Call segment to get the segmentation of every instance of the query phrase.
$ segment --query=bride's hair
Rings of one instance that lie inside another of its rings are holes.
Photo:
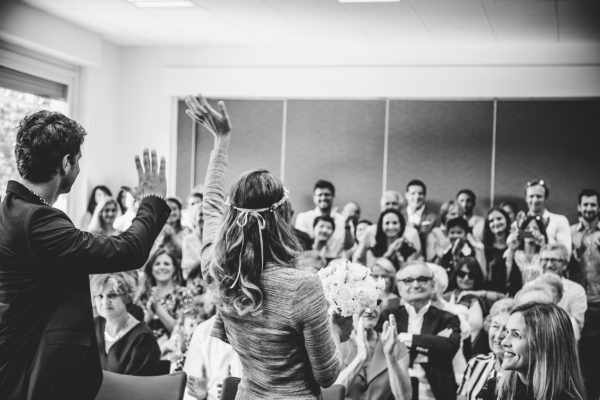
[[[266,170],[254,170],[244,174],[232,185],[221,228],[215,240],[213,260],[210,264],[210,275],[215,279],[223,306],[227,309],[233,309],[240,315],[251,314],[255,315],[262,311],[263,293],[260,283],[262,273],[267,264],[274,264],[280,267],[295,267],[300,246],[290,223],[290,207],[285,189],[281,181]]]

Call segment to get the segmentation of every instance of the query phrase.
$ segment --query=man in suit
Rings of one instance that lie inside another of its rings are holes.
[[[397,322],[400,340],[410,351],[410,367],[409,372],[414,383],[418,382],[418,400],[455,400],[457,387],[452,364],[453,358],[460,346],[461,335],[459,318],[455,315],[438,309],[430,304],[435,292],[435,286],[431,269],[423,262],[416,261],[407,265],[397,273],[397,279],[400,296],[406,304],[393,312]]]
[[[426,186],[424,182],[417,179],[412,179],[406,186],[406,191],[405,196],[407,204],[404,214],[407,225],[410,225],[417,229],[421,243],[421,249],[426,249],[426,238],[437,222],[438,216],[434,212],[430,212],[425,204],[427,192]]]
[[[88,274],[116,272],[141,267],[170,212],[164,200],[166,190],[164,158],[159,168],[155,152],[144,151],[143,165],[136,156],[141,204],[130,228],[120,236],[110,237],[79,231],[62,211],[52,207],[59,195],[69,192],[79,173],[80,149],[86,133],[78,123],[59,113],[41,111],[28,116],[21,122],[17,134],[15,152],[20,181],[9,181],[7,193],[0,207],[0,398],[5,400],[64,399],[93,400],[102,382],[102,374],[93,327],[91,299]]]

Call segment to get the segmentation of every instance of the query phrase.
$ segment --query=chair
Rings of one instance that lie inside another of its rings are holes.
[[[168,360],[160,359],[158,365],[158,375],[168,375],[170,372],[171,366],[171,362]]]
[[[236,396],[238,386],[240,382],[240,378],[231,376],[229,376],[224,379],[222,387],[221,397],[220,400],[234,400]]]
[[[323,400],[344,400],[346,388],[342,385],[336,384],[328,388],[326,388],[322,389]]]
[[[230,376],[224,379],[221,396],[220,400],[234,400],[236,395],[238,386],[240,381],[240,378]],[[345,394],[345,387],[342,385],[335,385],[322,390],[323,400],[344,400]]]
[[[96,397],[96,400],[182,400],[186,385],[187,375],[183,372],[178,372],[170,375],[150,376],[135,376],[118,374],[106,371],[103,371],[103,381],[99,392]]]

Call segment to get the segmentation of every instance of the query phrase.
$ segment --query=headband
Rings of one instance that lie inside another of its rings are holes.
[[[249,217],[253,217],[256,219],[259,230],[261,257],[261,273],[264,268],[264,259],[263,244],[262,231],[266,226],[266,222],[260,213],[268,211],[273,212],[279,207],[283,205],[288,199],[289,193],[288,189],[284,187],[284,194],[280,200],[268,207],[251,209],[247,208],[237,207],[230,201],[229,196],[224,203],[231,208],[239,212],[239,214],[236,219],[236,223],[241,229],[248,223]],[[242,232],[242,241],[239,255],[238,268],[236,279],[229,288],[232,290],[240,278],[242,265],[242,257],[244,242],[244,236]]]

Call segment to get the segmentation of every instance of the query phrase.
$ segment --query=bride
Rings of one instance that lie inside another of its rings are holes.
[[[288,193],[278,178],[262,168],[245,173],[231,186],[229,199],[224,197],[224,183],[230,138],[230,121],[223,102],[219,102],[219,113],[201,96],[186,97],[187,114],[213,134],[214,144],[206,174],[203,212],[205,217],[201,263],[203,275],[210,289],[217,293],[218,302],[216,319],[212,335],[231,344],[241,359],[243,373],[236,399],[321,399],[321,387],[329,387],[334,383],[341,369],[340,354],[338,348],[339,337],[333,333],[322,286],[318,276],[296,268],[300,247],[286,216],[289,210]]]

